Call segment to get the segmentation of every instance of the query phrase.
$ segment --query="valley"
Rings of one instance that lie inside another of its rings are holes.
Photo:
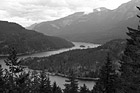
[[[27,55],[19,56],[19,58],[24,58],[24,59],[28,58],[26,59],[31,58],[38,57],[38,58],[42,57],[46,57],[62,53],[68,51],[70,51],[78,49],[83,50],[83,49],[94,48],[100,46],[99,44],[86,43],[82,42],[72,42],[74,45],[74,47],[70,48],[66,48],[53,51],[49,51],[45,52],[37,53]],[[50,80],[52,83],[55,82],[62,88],[64,88],[65,79],[66,81],[67,79],[68,78],[57,75],[51,75],[50,73],[49,78],[50,76]],[[87,84],[86,85],[90,90],[94,87],[92,86],[96,83],[94,81],[82,80],[78,80],[79,84],[79,87],[83,85],[83,84]],[[1,58],[0,60],[0,64],[1,64],[3,68],[7,68],[7,67],[4,62],[4,60],[6,57],[5,58]],[[80,47],[81,45],[86,46],[84,47]],[[27,68],[26,70],[28,70]]]
[[[128,0],[124,1],[120,0],[112,1],[114,0],[88,0],[90,1],[82,0],[64,0],[60,1],[52,0],[12,0],[14,1],[7,0],[3,0],[0,6],[0,93],[140,93],[140,0]]]

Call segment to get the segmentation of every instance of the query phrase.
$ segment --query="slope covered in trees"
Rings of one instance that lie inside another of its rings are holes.
[[[22,54],[26,53],[25,54],[38,52],[51,50],[56,49],[71,47],[74,45],[70,42],[61,38],[49,36],[47,36],[43,34],[32,30],[28,30],[19,25],[15,23],[11,23],[4,21],[0,21],[0,54],[7,54],[7,50],[9,46],[11,46],[15,47],[18,53],[24,53]]]
[[[8,69],[3,70],[0,64],[0,92],[3,93],[86,93],[91,93],[91,91],[87,88],[85,84],[79,88],[81,89],[79,91],[78,83],[75,77],[73,70],[71,68],[71,74],[70,72],[71,77],[67,80],[66,81],[65,87],[66,88],[62,89],[54,82],[55,83],[51,84],[49,77],[46,73],[44,67],[40,72],[32,71],[26,71],[22,65],[21,67],[22,60],[17,57],[17,53],[15,49],[13,48],[12,47],[9,51],[9,55],[5,61],[6,65],[9,67],[9,71]]]
[[[46,67],[48,71],[53,72],[64,74],[68,74],[69,73],[69,69],[74,69],[77,74],[76,75],[80,77],[94,77],[95,72],[98,72],[98,69],[104,64],[106,57],[107,53],[109,52],[115,64],[125,47],[125,40],[121,40],[122,39],[118,40],[113,40],[103,45],[96,48],[91,49],[79,50],[74,50],[62,53],[48,57],[34,58],[29,58],[25,59],[23,65],[25,65],[32,69],[40,69],[44,66]]]

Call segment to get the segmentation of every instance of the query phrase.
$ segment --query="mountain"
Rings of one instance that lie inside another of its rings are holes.
[[[70,42],[61,38],[52,36],[47,36],[43,34],[32,30],[28,30],[19,25],[15,23],[11,23],[6,21],[0,21],[0,52],[1,56],[3,54],[7,54],[7,51],[9,47],[15,47],[18,53],[20,54],[33,53],[38,52],[51,50],[56,49],[71,47],[74,45]]]
[[[74,23],[76,20],[84,15],[84,12],[79,12],[77,13],[76,13],[72,15],[70,15],[66,17],[56,20],[52,21],[43,22],[39,24],[34,24],[29,27],[27,27],[27,29],[31,29],[34,30],[41,32],[47,35],[58,35],[62,32],[64,32],[60,30]]]
[[[25,28],[28,29],[32,30],[37,24],[36,22],[35,24],[33,24],[28,27]]]
[[[98,43],[104,43],[110,40],[115,39],[121,38],[125,38],[127,37],[125,33],[127,32],[127,26],[134,27],[136,27],[135,24],[138,24],[138,19],[136,18],[136,14],[140,13],[136,7],[136,6],[140,5],[140,0],[130,0],[132,1],[123,4],[116,9],[112,10],[107,9],[103,7],[96,9],[94,9],[92,13],[86,14],[85,14],[82,12],[78,12],[73,14],[57,20],[44,22],[37,24],[36,25],[33,29],[43,33],[47,35],[56,36],[62,37],[72,41],[80,41]]]
[[[113,61],[115,67],[119,66],[118,65],[118,62],[119,58],[123,52],[124,49],[126,44],[126,41],[122,39],[118,39],[116,40],[112,40],[108,42],[103,45],[96,48],[91,49],[79,50],[81,49],[69,51],[65,52],[55,55],[48,57],[43,57],[39,58],[37,57],[33,58],[29,58],[25,59],[23,65],[25,65],[32,69],[39,70],[43,67],[42,66],[47,68],[54,72],[58,73],[67,73],[68,70],[72,68],[74,69],[76,73],[79,73],[78,76],[82,74],[84,70],[84,74],[87,70],[87,72],[93,71],[97,71],[106,61],[107,54],[109,53],[112,61]]]

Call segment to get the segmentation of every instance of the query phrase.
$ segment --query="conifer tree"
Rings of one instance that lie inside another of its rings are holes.
[[[63,93],[70,93],[70,86],[67,84],[63,85],[65,86],[65,90],[64,88]]]
[[[99,79],[96,83],[96,84],[93,89],[92,92],[95,93],[117,93],[117,89],[116,89],[117,87],[117,83],[116,82],[118,78],[118,75],[116,73],[114,67],[113,69],[113,65],[110,59],[109,54],[108,55],[106,61],[107,61],[102,67],[100,70]]]
[[[46,82],[47,84],[46,85],[46,89],[47,93],[52,93],[52,89],[51,84],[49,77],[48,77]]]
[[[29,79],[30,84],[31,83],[29,86],[30,89],[32,93],[38,93],[40,90],[40,84],[41,86],[40,81],[41,83],[40,79],[41,79],[37,71],[33,71],[32,70],[31,75]]]
[[[56,82],[54,82],[53,85],[52,89],[52,93],[62,93],[61,88],[57,86]]]
[[[22,72],[23,71],[23,67],[20,65],[21,61],[21,60],[18,59],[16,50],[14,49],[16,48],[10,48],[9,50],[9,54],[7,59],[4,60],[6,64],[9,68],[9,70],[11,73],[13,77],[15,75],[16,77],[16,73]]]
[[[5,80],[4,79],[2,66],[0,64],[0,93],[6,92],[5,91]]]
[[[75,78],[75,76],[73,70],[71,69],[70,71],[69,80],[66,80],[67,83],[63,86],[65,86],[64,93],[78,93],[78,82]]]
[[[7,79],[7,85],[9,85],[9,92],[12,93],[21,92],[20,88],[23,87],[19,85],[21,85],[26,82],[24,81],[27,80],[22,78],[24,78],[28,76],[29,75],[25,75],[25,77],[22,76],[24,72],[23,73],[24,69],[21,65],[20,65],[22,61],[19,59],[18,59],[16,50],[14,49],[16,48],[10,48],[8,58],[4,60],[4,61],[9,68],[10,69],[6,71],[9,71],[7,72],[8,78],[7,77],[8,81]]]
[[[86,85],[84,83],[82,87],[80,87],[80,93],[90,93],[90,92]]]
[[[40,83],[39,89],[40,87],[39,91],[40,93],[44,93],[46,90],[46,84],[47,78],[46,78],[44,70],[40,73],[40,80],[41,78]]]
[[[40,74],[39,88],[39,93],[52,93],[52,89],[50,81],[49,76],[47,76],[47,73],[46,75],[44,68]]]
[[[140,27],[139,24],[137,29],[130,28],[128,27],[129,32],[126,34],[129,36],[129,40],[128,38],[127,41],[126,47],[123,54],[121,61],[121,70],[120,68],[121,75],[121,79],[122,91],[126,93],[140,93]],[[138,18],[140,18],[139,14],[138,16],[137,14]],[[138,6],[137,8],[140,10],[140,9]]]

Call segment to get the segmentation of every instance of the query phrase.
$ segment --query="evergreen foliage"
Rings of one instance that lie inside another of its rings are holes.
[[[116,90],[117,86],[117,82],[116,82],[118,78],[117,72],[116,74],[114,67],[113,69],[113,65],[110,59],[109,55],[108,54],[106,61],[107,61],[102,67],[100,70],[99,79],[96,83],[96,84],[93,89],[93,93],[117,93],[117,88]]]
[[[118,59],[119,61],[119,57],[121,53],[124,50],[126,42],[127,41],[120,39],[116,40],[112,40],[109,42],[101,46],[95,48],[89,49],[91,48],[87,49],[81,50],[82,49],[74,50],[69,51],[54,55],[47,57],[37,57],[33,58],[31,57],[24,59],[24,61],[22,65],[28,66],[31,69],[36,70],[40,70],[45,66],[51,74],[52,73],[58,73],[67,75],[69,74],[69,70],[70,68],[74,69],[74,70],[76,77],[85,77],[94,78],[98,78],[98,75],[100,67],[106,62],[106,55],[109,50],[110,54],[110,55],[112,59],[112,60],[117,62]],[[117,64],[116,67],[118,66]]]
[[[48,36],[33,30],[28,30],[21,26],[21,25],[14,23],[6,21],[0,21],[0,42],[1,40],[0,47],[0,53],[1,55],[5,55],[8,54],[7,50],[12,46],[10,45],[14,45],[14,46],[16,49],[17,53],[21,55],[22,54],[27,54],[39,52],[46,51],[55,50],[53,49],[69,48],[75,45],[72,44],[72,43],[64,39],[58,37],[52,36]]]
[[[47,77],[44,71],[44,69],[41,73],[40,78],[40,84],[39,89],[40,87],[39,92],[42,93],[52,93],[50,82],[49,77]]]
[[[63,86],[65,86],[64,93],[78,93],[78,82],[75,78],[74,71],[71,69],[70,68],[69,80],[66,80],[66,84]]]
[[[9,54],[8,58],[4,60],[7,66],[9,67],[9,72],[8,70],[6,75],[8,75],[8,77],[6,79],[7,82],[5,83],[10,86],[8,88],[7,90],[11,93],[19,93],[17,92],[22,91],[23,93],[24,89],[25,87],[26,89],[26,85],[25,81],[26,83],[26,78],[27,78],[29,74],[27,74],[24,72],[23,71],[24,69],[20,64],[22,61],[18,59],[16,50],[14,49],[16,48],[10,48],[9,53]]]
[[[127,39],[127,44],[121,60],[121,70],[120,68],[121,75],[121,79],[122,91],[124,91],[126,93],[140,93],[140,61],[139,63],[140,59],[140,27],[139,24],[137,29],[130,28],[128,27],[129,32],[126,34],[131,38]],[[137,8],[140,10],[140,9],[138,6]],[[138,17],[139,19],[139,14]]]
[[[5,90],[5,81],[3,75],[3,70],[1,64],[0,66],[0,93],[4,92]]]
[[[84,83],[82,87],[80,87],[80,93],[90,93],[90,92],[86,85]]]
[[[52,88],[52,93],[62,93],[62,91],[60,87],[58,86],[57,86],[56,82],[54,82]]]

